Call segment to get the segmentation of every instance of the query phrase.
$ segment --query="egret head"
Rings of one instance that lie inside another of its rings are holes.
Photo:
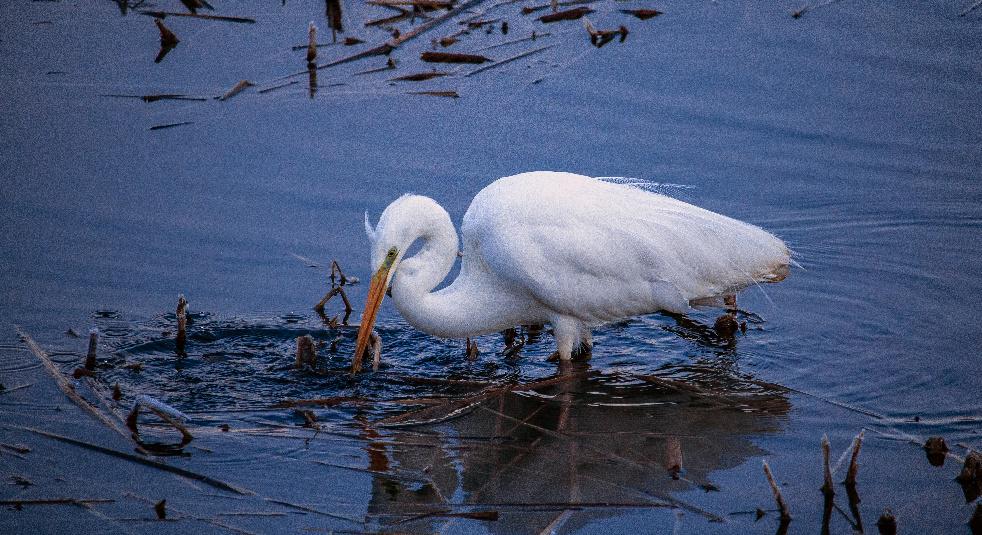
[[[445,224],[449,225],[449,215],[434,201],[426,197],[415,195],[403,195],[388,206],[383,212],[376,227],[372,228],[367,211],[365,215],[365,229],[371,244],[370,265],[373,275],[370,282],[365,310],[362,317],[357,340],[353,371],[358,371],[361,359],[367,344],[379,308],[393,277],[396,273],[405,253],[418,238],[425,237],[434,218],[446,218]]]

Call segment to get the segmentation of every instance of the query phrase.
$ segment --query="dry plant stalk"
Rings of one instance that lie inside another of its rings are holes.
[[[830,465],[830,442],[826,433],[822,438],[821,446],[822,450],[823,458],[824,482],[821,490],[826,497],[831,497],[835,495]]]
[[[343,32],[342,19],[342,10],[340,0],[326,0],[325,14],[328,20],[329,27],[332,29],[332,42],[336,42],[336,36],[337,32]]]
[[[769,466],[766,460],[763,460],[763,466],[764,472],[771,489],[780,512],[782,522],[786,522],[791,520],[791,516],[787,505],[773,476]]]
[[[317,29],[313,21],[309,22],[308,35],[308,41],[306,59],[309,69],[316,66],[317,52],[317,48],[316,37]]]
[[[221,101],[225,101],[237,95],[241,92],[247,88],[256,85],[248,80],[242,80],[226,93],[217,99]]]
[[[473,361],[477,359],[480,352],[479,351],[476,341],[473,341],[468,337],[465,342],[466,347],[465,352],[466,356],[468,360]]]
[[[161,18],[156,18],[155,23],[159,31],[160,39],[160,44],[162,48],[174,48],[180,41],[172,31],[164,25]]]
[[[380,363],[380,359],[382,343],[380,336],[374,329],[370,334],[369,343],[369,348],[372,352],[373,371],[378,371]]]
[[[313,338],[309,335],[305,335],[296,338],[296,361],[295,365],[297,369],[302,369],[306,367],[316,368],[316,356]]]
[[[846,478],[844,482],[847,486],[855,486],[858,473],[858,459],[862,446],[864,435],[864,430],[861,430],[854,440],[852,453]]]
[[[177,326],[176,343],[176,351],[179,356],[183,356],[186,355],[185,349],[186,343],[187,309],[188,303],[183,294],[180,294],[178,300],[176,311]]]
[[[666,439],[666,451],[665,466],[673,480],[679,480],[682,469],[683,457],[681,443],[678,437],[672,436]]]
[[[85,369],[90,371],[95,369],[97,361],[97,350],[99,334],[98,328],[94,327],[89,330],[89,339],[87,355],[85,362]]]

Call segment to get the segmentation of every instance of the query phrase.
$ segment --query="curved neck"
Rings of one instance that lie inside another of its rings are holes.
[[[454,313],[443,303],[434,302],[432,290],[446,278],[457,259],[458,245],[458,237],[448,215],[444,212],[438,217],[429,217],[417,219],[415,233],[416,237],[408,242],[421,240],[421,247],[418,253],[401,261],[396,270],[391,283],[391,291],[394,304],[405,319],[414,326],[432,334],[437,334],[445,331],[441,324],[446,323],[448,313]]]

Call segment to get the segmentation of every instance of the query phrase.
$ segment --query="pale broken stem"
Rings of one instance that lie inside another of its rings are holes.
[[[187,310],[188,302],[182,293],[178,297],[178,302],[176,310],[177,327],[176,342],[176,351],[179,355],[185,354],[186,340]]]
[[[61,373],[57,367],[47,354],[28,333],[16,325],[15,328],[22,339],[31,351],[41,362],[62,392],[73,402],[105,425],[125,438],[130,439],[129,434],[115,421],[101,411],[90,402],[81,396]]]
[[[306,59],[308,65],[316,64],[317,54],[317,43],[316,38],[317,28],[313,22],[310,22],[308,30],[308,41]]]
[[[865,430],[861,430],[854,440],[850,462],[845,481],[843,482],[848,486],[855,486],[858,473],[858,457],[862,447]]]
[[[382,343],[380,335],[374,330],[371,331],[369,343],[369,348],[372,352],[373,357],[372,362],[373,371],[378,371],[380,363],[380,359]]]
[[[776,502],[780,511],[781,519],[784,522],[791,521],[791,516],[787,504],[773,476],[770,467],[765,459],[762,463],[766,478],[770,486]]]
[[[176,415],[180,415],[180,412],[156,400],[151,400],[155,403],[144,402],[145,396],[139,396],[126,420],[127,425],[133,433],[135,438],[139,438],[138,419],[140,408],[145,408],[179,431],[182,435],[182,440],[181,445],[183,446],[191,442],[194,438],[185,426],[181,423]],[[168,414],[167,408],[171,410],[173,414]]]
[[[832,497],[835,493],[832,479],[832,475],[830,465],[830,442],[827,434],[823,435],[821,445],[823,457],[824,482],[821,490],[826,497]]]

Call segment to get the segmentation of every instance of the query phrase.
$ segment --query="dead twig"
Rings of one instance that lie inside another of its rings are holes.
[[[824,482],[821,490],[826,497],[831,497],[835,495],[830,465],[830,442],[827,434],[822,437],[821,447],[823,456],[823,464]]]
[[[0,500],[0,505],[5,506],[12,506],[17,507],[27,505],[73,505],[85,507],[92,504],[114,503],[116,501],[111,499],[63,498],[41,498],[39,499],[8,499]]]
[[[572,20],[576,20],[594,11],[590,8],[586,7],[582,7],[564,11],[560,11],[541,16],[537,19],[543,23],[549,23]]]
[[[499,67],[504,65],[544,51],[554,47],[556,45],[549,45],[521,53],[516,55],[479,68],[469,72],[464,75],[465,77],[469,77],[491,69]]]
[[[129,434],[121,427],[119,422],[113,420],[80,395],[71,384],[67,381],[47,354],[24,330],[16,326],[17,332],[31,351],[41,362],[62,392],[73,402],[105,425],[125,438],[129,438]]]
[[[425,51],[421,54],[420,59],[425,62],[436,63],[455,63],[478,64],[493,61],[486,57],[480,55],[470,54],[429,51]]]
[[[779,507],[782,523],[788,522],[792,519],[787,505],[773,476],[770,468],[766,460],[763,461],[763,468],[766,478],[774,496],[776,502]]]
[[[256,85],[248,80],[242,80],[227,92],[221,96],[216,99],[222,101],[226,101],[234,97],[247,88]]]
[[[855,486],[856,484],[858,472],[858,457],[862,447],[865,430],[861,430],[859,434],[854,439],[851,458],[844,484],[848,486]]]
[[[144,10],[139,13],[157,18],[163,19],[169,16],[176,17],[185,17],[201,19],[239,23],[247,23],[251,24],[256,23],[255,19],[243,17],[224,16],[174,12],[156,11],[150,11]]]

